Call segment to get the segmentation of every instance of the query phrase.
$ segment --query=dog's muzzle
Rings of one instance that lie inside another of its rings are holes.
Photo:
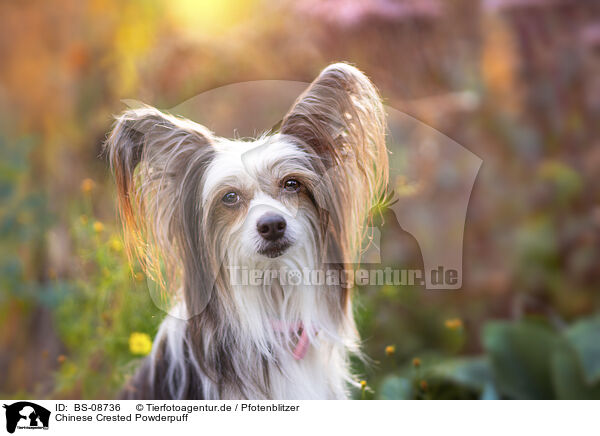
[[[257,231],[261,237],[262,243],[258,251],[261,254],[271,258],[276,258],[285,252],[291,245],[289,238],[286,237],[286,231],[287,223],[284,217],[280,214],[269,212],[260,217],[257,222]]]

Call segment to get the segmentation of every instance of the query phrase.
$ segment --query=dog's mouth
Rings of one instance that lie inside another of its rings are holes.
[[[285,253],[292,244],[292,243],[288,238],[283,239],[271,242],[267,242],[258,249],[258,253],[271,259],[276,258],[280,256]]]

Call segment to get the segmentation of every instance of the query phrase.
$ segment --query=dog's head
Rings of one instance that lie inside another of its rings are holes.
[[[159,256],[175,273],[182,273],[185,293],[196,293],[208,290],[225,278],[219,273],[225,262],[239,262],[243,265],[278,262],[300,258],[316,262],[348,263],[354,259],[362,239],[365,218],[374,202],[380,197],[387,181],[387,156],[385,146],[385,118],[379,96],[370,81],[357,69],[346,64],[334,64],[325,69],[293,105],[277,132],[251,141],[234,141],[216,137],[201,125],[163,113],[150,107],[129,110],[119,118],[105,146],[116,177],[120,210],[146,268],[162,271],[161,265],[154,262]]]
[[[313,194],[318,187],[319,179],[308,153],[292,140],[278,134],[253,141],[243,142],[218,139],[213,142],[214,155],[204,173],[201,198],[205,221],[205,228],[211,231],[212,245],[215,253],[222,253],[228,260],[254,263],[289,255],[294,247],[312,245],[311,237],[318,222],[318,206]]]

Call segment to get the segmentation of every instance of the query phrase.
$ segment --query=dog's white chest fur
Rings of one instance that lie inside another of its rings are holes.
[[[282,357],[281,361],[284,371],[275,373],[271,380],[272,384],[270,397],[274,399],[343,399],[347,397],[345,386],[346,382],[342,376],[345,372],[345,367],[332,355],[330,359],[324,360],[324,356],[313,349],[308,351],[303,359],[297,360],[291,356]]]
[[[292,283],[285,278],[308,271],[325,270],[324,266],[315,264],[316,255],[309,244],[299,244],[287,255],[274,261],[260,261],[239,269],[244,260],[233,257],[225,259],[230,272],[227,289],[220,289],[223,314],[227,314],[227,324],[219,331],[190,327],[193,317],[206,317],[206,313],[190,314],[182,301],[176,305],[163,323],[157,335],[151,359],[167,357],[166,383],[171,397],[180,398],[189,395],[189,386],[202,390],[194,397],[209,399],[347,399],[351,379],[348,356],[358,342],[350,310],[343,316],[332,314],[328,300],[339,300],[340,287],[312,283],[309,274]],[[225,361],[235,375],[236,380],[219,380],[205,371],[215,369]],[[221,343],[227,343],[219,362],[212,361],[207,369],[203,359],[215,355]],[[252,271],[259,272],[260,278],[258,283],[252,281]],[[299,352],[299,345],[303,340],[305,345],[303,352]],[[199,341],[189,335],[202,335]],[[199,350],[195,344],[203,344]]]
[[[190,385],[188,377],[198,377],[202,391],[197,397],[209,399],[237,399],[241,398],[266,399],[345,399],[348,395],[348,383],[351,379],[348,365],[347,346],[356,340],[351,335],[352,329],[345,330],[331,323],[322,308],[327,307],[319,301],[328,290],[317,287],[306,286],[287,288],[277,285],[272,287],[244,286],[233,290],[235,309],[238,315],[231,328],[236,334],[235,348],[229,357],[241,384],[221,384],[202,372],[202,350],[191,350],[191,342],[188,337],[188,321],[170,315],[163,322],[157,335],[151,359],[166,357],[168,362],[167,383],[171,388],[171,395],[176,398],[185,395],[182,386]],[[294,321],[302,317],[308,340],[306,352],[298,355],[297,346],[301,336]],[[216,339],[206,332],[202,342],[209,348]],[[186,316],[185,311],[180,304],[171,313]],[[163,343],[166,356],[157,351]],[[191,367],[195,370],[191,374],[186,370]],[[244,392],[240,391],[239,386],[243,386]]]

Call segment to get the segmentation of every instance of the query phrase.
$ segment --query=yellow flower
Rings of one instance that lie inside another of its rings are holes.
[[[110,243],[110,247],[113,251],[117,252],[121,252],[123,248],[123,246],[121,242],[118,238],[115,237],[111,239]]]
[[[394,345],[387,345],[385,349],[385,353],[387,356],[391,356],[396,353],[395,352],[396,350]]]
[[[95,182],[91,179],[89,178],[85,178],[81,183],[80,187],[81,191],[85,194],[89,194],[94,188],[95,186]]]
[[[95,221],[93,225],[93,228],[96,233],[100,233],[101,232],[104,230],[104,225],[99,221]]]
[[[130,334],[129,343],[129,349],[132,354],[141,355],[145,355],[149,354],[152,348],[152,342],[150,336],[145,333],[134,332]]]
[[[461,329],[463,325],[462,321],[458,318],[452,318],[454,319],[449,319],[445,321],[445,327],[448,329],[452,330],[456,330]]]
[[[360,383],[362,389],[365,389],[367,384],[368,383],[364,380],[361,380]]]
[[[415,368],[417,368],[421,366],[421,360],[418,358],[414,358],[412,363]]]

